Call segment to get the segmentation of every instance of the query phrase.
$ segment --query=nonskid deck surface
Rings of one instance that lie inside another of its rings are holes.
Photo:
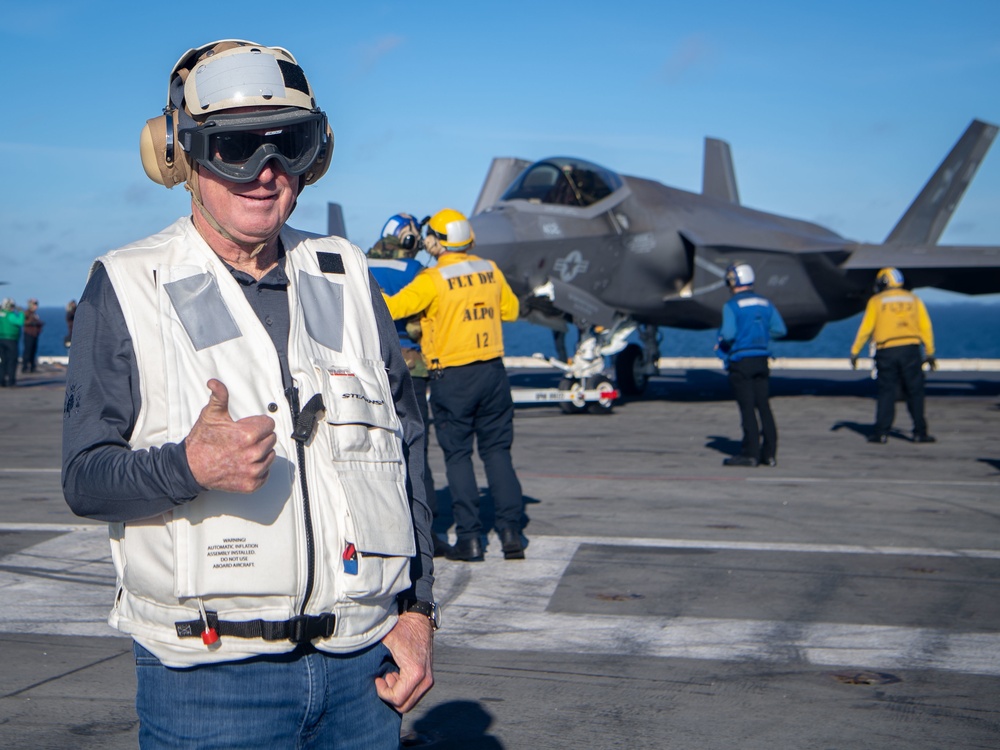
[[[994,747],[1000,739],[1000,377],[996,372],[940,372],[930,375],[927,413],[935,445],[909,442],[909,418],[900,402],[895,432],[885,446],[864,441],[874,415],[873,385],[862,372],[778,370],[772,380],[780,443],[777,468],[726,468],[720,462],[739,448],[739,420],[721,371],[669,369],[651,382],[650,397],[622,402],[608,415],[563,415],[555,404],[517,409],[514,458],[526,499],[526,561],[504,561],[495,535],[489,536],[485,563],[437,562],[436,592],[445,616],[436,638],[436,687],[404,722],[409,746],[446,748],[901,747]],[[104,624],[114,587],[104,526],[73,517],[62,500],[58,470],[63,386],[56,372],[0,393],[0,747],[135,747],[137,730],[130,642]],[[443,511],[439,529],[450,523],[443,458],[432,440],[431,458]],[[513,370],[513,386],[545,387],[554,375],[543,371]],[[484,520],[492,515],[485,479],[480,473]]]

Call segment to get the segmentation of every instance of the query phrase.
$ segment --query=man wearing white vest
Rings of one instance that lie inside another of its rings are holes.
[[[192,197],[192,213],[158,233],[97,259],[77,311],[64,414],[63,488],[74,513],[108,522],[119,587],[108,622],[134,639],[142,748],[335,746],[371,750],[398,747],[401,718],[432,685],[432,635],[439,619],[433,597],[431,518],[423,487],[423,427],[395,330],[361,250],[343,239],[307,234],[286,226],[301,190],[325,174],[333,151],[332,133],[301,67],[287,49],[227,39],[187,51],[172,70],[165,113],[148,121],[140,141],[146,175],[169,188],[184,183]]]

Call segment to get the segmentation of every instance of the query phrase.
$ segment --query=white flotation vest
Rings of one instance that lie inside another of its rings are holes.
[[[181,219],[159,234],[101,257],[116,292],[130,333],[140,376],[141,409],[130,441],[135,451],[184,440],[208,400],[207,380],[215,377],[228,387],[231,418],[265,414],[275,419],[276,457],[265,486],[250,495],[209,491],[167,513],[143,520],[111,524],[111,546],[119,587],[109,624],[133,637],[168,666],[187,666],[285,652],[306,639],[325,652],[352,652],[380,640],[396,622],[396,595],[409,586],[409,563],[416,550],[405,484],[401,430],[381,353],[364,255],[346,240],[305,234],[286,227],[279,235],[286,252],[290,322],[288,361],[299,404],[307,413],[322,404],[315,426],[294,439],[295,419],[283,389],[278,354],[236,280],[187,219]],[[208,646],[202,636],[211,629],[221,637]]]

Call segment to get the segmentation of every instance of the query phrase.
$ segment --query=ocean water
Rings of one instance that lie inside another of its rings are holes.
[[[927,300],[926,305],[933,323],[938,359],[974,358],[1000,359],[1000,304],[955,301],[937,302]],[[805,342],[774,342],[773,354],[780,357],[823,358],[846,358],[861,320],[859,315],[828,324],[814,340]],[[556,355],[550,329],[524,322],[504,323],[505,348],[507,356],[530,356],[537,352],[547,356]],[[712,357],[717,333],[713,330],[697,331],[661,328],[660,354],[665,357]],[[65,309],[60,307],[41,307],[39,313],[45,323],[39,343],[39,356],[59,356],[68,353],[62,342],[66,334]],[[571,327],[567,346],[572,347],[576,339],[576,330]]]
[[[937,359],[979,358],[1000,359],[1000,304],[986,304],[975,302],[951,302],[935,303],[929,300],[924,302],[933,324]],[[847,358],[862,318],[861,312],[853,317],[827,324],[814,340],[801,342],[773,342],[773,354],[777,357],[800,358]],[[717,334],[715,330],[692,331],[672,328],[660,328],[660,351],[662,357],[713,357]],[[530,356],[536,352],[549,356],[555,355],[552,333],[549,329],[523,322],[504,323],[505,349],[508,356]],[[576,340],[576,330],[571,325],[567,338],[567,347],[571,352]]]

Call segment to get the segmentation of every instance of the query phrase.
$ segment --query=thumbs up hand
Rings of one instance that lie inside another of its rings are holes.
[[[196,481],[205,489],[242,493],[253,493],[266,482],[269,470],[275,458],[274,419],[264,415],[250,416],[234,421],[228,411],[229,395],[226,387],[220,380],[212,379],[207,383],[210,393],[208,401],[184,442],[190,470]]]

